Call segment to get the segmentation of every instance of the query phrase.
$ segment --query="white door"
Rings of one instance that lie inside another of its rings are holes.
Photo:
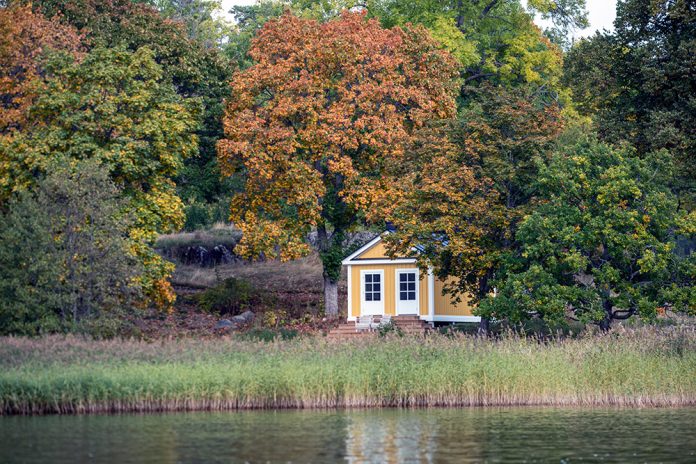
[[[410,314],[419,314],[419,287],[418,270],[412,270],[396,270],[396,313],[401,315]]]
[[[384,315],[384,270],[363,270],[361,273],[361,315]]]

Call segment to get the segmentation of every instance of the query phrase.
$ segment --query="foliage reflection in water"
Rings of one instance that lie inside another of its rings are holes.
[[[473,408],[458,409],[323,411],[253,411],[226,413],[198,413],[131,415],[0,417],[0,462],[10,463],[135,462],[167,463],[188,462],[443,462],[517,461],[574,462],[580,461],[696,462],[696,408],[662,409]]]

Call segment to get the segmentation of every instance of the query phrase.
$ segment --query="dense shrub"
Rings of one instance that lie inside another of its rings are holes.
[[[6,213],[0,217],[0,333],[33,335],[41,333],[73,330],[85,321],[105,316],[118,317],[135,308],[134,304],[140,293],[134,283],[142,270],[131,251],[128,231],[132,221],[125,215],[118,188],[109,179],[106,169],[95,161],[84,161],[68,167],[55,165],[48,176],[40,180],[33,191],[17,194],[7,205]]]
[[[247,282],[243,280],[234,278],[227,278],[219,285],[209,289],[203,292],[197,297],[200,307],[206,311],[224,314],[238,314],[252,307],[252,303],[260,299],[260,294]]]

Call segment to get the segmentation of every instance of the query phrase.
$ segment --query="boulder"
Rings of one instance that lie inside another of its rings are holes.
[[[232,327],[236,327],[237,324],[232,321],[228,319],[222,319],[216,324],[214,328],[217,329],[224,329]]]
[[[254,319],[255,318],[255,314],[251,311],[246,311],[238,315],[231,318],[232,323],[243,324],[247,324],[251,323]]]

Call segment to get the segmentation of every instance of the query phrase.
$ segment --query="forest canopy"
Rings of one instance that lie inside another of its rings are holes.
[[[409,255],[450,283],[445,289],[453,299],[470,299],[483,321],[540,319],[560,323],[574,319],[608,328],[613,320],[637,316],[650,319],[663,310],[696,312],[696,173],[693,153],[696,149],[696,11],[691,0],[618,0],[614,29],[576,40],[576,32],[588,26],[585,0],[398,1],[394,0],[265,0],[231,9],[228,21],[215,0],[7,0],[0,3],[0,227],[0,299],[0,333],[72,330],[84,319],[120,316],[117,305],[134,313],[148,307],[171,308],[175,295],[169,279],[175,267],[153,249],[159,234],[210,227],[216,221],[230,221],[244,234],[235,252],[247,259],[294,259],[315,251],[322,261],[325,313],[337,317],[341,259],[349,253],[354,232],[396,227],[386,240],[391,255]],[[88,267],[104,250],[119,250],[111,280],[88,279]],[[49,247],[55,268],[34,257],[38,245]]]

